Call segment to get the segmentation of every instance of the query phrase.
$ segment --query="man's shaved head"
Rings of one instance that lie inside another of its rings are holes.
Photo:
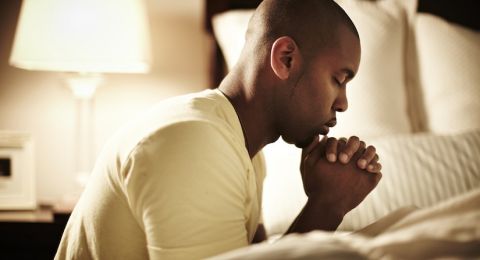
[[[307,57],[321,49],[327,48],[336,44],[338,39],[337,34],[338,28],[341,24],[345,26],[358,37],[358,33],[352,21],[341,7],[332,0],[264,0],[259,6],[252,17],[249,24],[247,34],[247,41],[253,41],[255,51],[260,51],[259,48],[263,49],[267,46],[270,46],[278,37],[287,36],[291,37],[302,51],[305,57]]]
[[[358,71],[361,54],[360,40],[355,26],[343,9],[332,0],[263,0],[252,16],[248,25],[245,44],[236,65],[218,87],[229,99],[235,108],[245,132],[247,146],[252,157],[264,146],[275,141],[281,136],[283,140],[298,147],[305,147],[313,142],[319,134],[325,135],[336,122],[336,113],[345,111],[348,107],[346,85]]]

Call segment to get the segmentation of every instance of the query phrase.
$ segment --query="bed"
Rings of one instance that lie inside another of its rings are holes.
[[[348,87],[349,110],[338,117],[339,124],[330,132],[336,137],[356,135],[376,146],[383,165],[383,178],[375,190],[356,208],[347,214],[336,233],[314,232],[303,235],[291,235],[277,241],[246,248],[220,257],[233,259],[252,258],[379,258],[389,258],[480,257],[480,85],[480,29],[479,2],[474,0],[381,0],[377,1],[337,0],[356,24],[361,38],[362,58],[358,75]],[[298,170],[300,151],[279,141],[264,148],[267,167],[263,198],[263,220],[269,236],[274,237],[283,233],[303,206],[306,200]],[[205,27],[212,39],[211,85],[215,87],[234,64],[243,45],[245,28],[252,11],[261,1],[247,0],[207,0]]]

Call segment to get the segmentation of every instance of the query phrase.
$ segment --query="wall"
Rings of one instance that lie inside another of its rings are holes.
[[[95,154],[99,153],[104,143],[115,130],[128,120],[157,102],[171,96],[208,88],[208,66],[209,48],[207,36],[203,33],[203,1],[195,0],[170,1],[165,0],[148,0],[147,5],[149,12],[154,60],[154,64],[150,73],[143,75],[127,75],[123,74],[107,75],[105,81],[94,96],[95,116]],[[0,130],[26,131],[32,134],[35,144],[35,168],[37,179],[37,197],[40,203],[54,203],[71,189],[74,178],[74,134],[75,102],[69,89],[65,87],[61,74],[50,72],[37,72],[21,70],[7,65],[20,5],[18,0],[0,1],[0,98]]]

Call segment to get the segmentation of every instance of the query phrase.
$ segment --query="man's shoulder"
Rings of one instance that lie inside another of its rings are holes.
[[[140,165],[140,169],[154,169],[148,173],[168,171],[174,169],[177,175],[181,172],[186,174],[190,172],[201,172],[206,173],[230,171],[232,174],[246,171],[249,159],[248,154],[243,146],[239,143],[232,139],[226,131],[209,121],[201,120],[192,120],[177,122],[167,125],[150,134],[136,144],[125,156],[122,169],[130,169],[136,165]]]
[[[141,131],[152,132],[156,132],[164,128],[179,127],[184,127],[204,125],[216,126],[218,128],[226,127],[229,123],[230,118],[236,115],[233,109],[226,99],[218,91],[212,90],[204,90],[204,91],[173,97],[160,102],[138,118],[131,126]],[[234,114],[232,116],[232,110]]]
[[[173,120],[159,127],[145,135],[138,143],[154,143],[158,141],[172,143],[183,143],[186,138],[194,143],[212,143],[220,139],[231,138],[232,134],[227,126],[220,121],[211,118],[211,117],[207,115],[205,116],[196,116],[189,118],[183,118],[180,120]]]
[[[171,127],[179,124],[183,126],[187,126],[189,122],[195,123],[200,121],[208,124],[209,122],[213,124],[221,125],[223,119],[213,110],[218,109],[218,101],[211,99],[208,94],[212,91],[204,91],[170,98],[161,101],[149,109],[134,116],[134,118],[128,118],[124,124],[114,135],[112,139],[122,142],[129,140],[136,142],[167,127]]]

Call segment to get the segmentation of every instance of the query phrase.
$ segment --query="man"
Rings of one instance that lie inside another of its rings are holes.
[[[217,89],[174,98],[164,101],[147,114],[119,132],[109,143],[97,162],[88,185],[70,218],[56,256],[59,259],[194,259],[207,257],[265,239],[263,228],[259,225],[264,167],[260,150],[281,136],[285,141],[303,149],[301,172],[308,203],[287,232],[307,232],[314,229],[335,230],[346,213],[359,204],[378,182],[381,168],[373,147],[365,148],[365,144],[353,136],[348,142],[332,138],[319,140],[318,134],[327,135],[329,127],[336,125],[335,113],[347,110],[346,84],[357,72],[360,59],[360,46],[358,34],[353,24],[341,8],[332,1],[306,0],[265,0],[257,9],[249,24],[247,40],[238,63]]]

